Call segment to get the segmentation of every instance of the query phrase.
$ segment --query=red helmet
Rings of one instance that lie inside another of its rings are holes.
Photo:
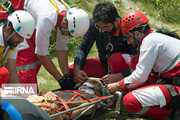
[[[134,28],[140,25],[148,22],[149,21],[144,14],[138,11],[132,11],[128,13],[122,18],[121,25],[121,27],[123,35],[125,34]]]

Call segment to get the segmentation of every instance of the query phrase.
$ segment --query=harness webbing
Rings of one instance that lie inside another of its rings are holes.
[[[54,0],[50,0],[50,1],[54,6],[57,10],[56,11],[58,15],[60,11],[59,10],[58,6]],[[68,11],[68,8],[66,4],[65,5],[64,1],[60,0],[60,1],[66,8]]]
[[[164,84],[164,85],[168,90],[170,93],[172,97],[174,97],[178,95],[173,88],[174,87],[169,84]]]
[[[62,103],[66,110],[69,110],[70,109],[66,102],[61,98],[58,96],[57,97]],[[58,108],[58,110],[59,110],[59,109]]]
[[[0,65],[4,66],[12,50],[13,52],[16,48],[15,47],[12,49],[9,48],[9,46],[5,49],[5,53],[4,51],[4,47],[0,46]]]
[[[61,91],[64,92],[73,92],[75,95],[67,101],[70,102],[78,96],[82,98],[83,99],[87,100],[88,102],[92,102],[90,100],[79,93],[75,91],[71,91],[67,90],[69,91]],[[66,102],[65,102],[58,96],[56,97],[62,102],[63,106],[62,106],[57,110],[62,110],[65,106],[66,110],[69,110],[69,107]]]
[[[57,99],[60,101],[54,100],[48,100],[49,102],[53,102],[57,104],[62,104],[62,106],[58,109],[53,108],[47,105],[38,105],[39,107],[43,107],[48,108],[52,110],[54,110],[58,112],[62,112],[63,110],[61,109],[65,108],[66,110],[70,110],[69,106],[68,105],[69,103],[73,104],[71,103],[83,103],[88,102],[90,103],[94,101],[99,100],[109,99],[109,98],[108,96],[104,96],[95,98],[89,99],[82,95],[81,93],[86,93],[86,92],[79,90],[73,91],[75,90],[69,90],[65,91],[61,91],[58,93],[65,92],[70,92],[74,93],[74,96],[70,98],[66,103],[61,97],[57,96]],[[83,99],[83,101],[72,101],[77,97],[79,97]],[[73,114],[69,112],[67,113],[66,114],[66,115],[70,116]],[[99,108],[95,106],[94,108],[96,109]],[[110,103],[109,106],[111,106]]]
[[[52,110],[59,111],[57,112],[62,112],[62,110],[59,110],[54,108],[47,105],[38,105],[38,107],[42,107],[51,109]],[[69,115],[68,112],[67,115]]]
[[[10,0],[6,0],[8,1],[5,3],[7,5],[8,3],[8,6],[4,6],[4,4],[2,3],[0,3],[0,7],[5,11],[0,11],[0,13],[8,13],[9,14],[13,12],[14,10],[13,6]]]

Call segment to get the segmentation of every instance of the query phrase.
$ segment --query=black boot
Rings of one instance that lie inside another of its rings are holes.
[[[169,115],[170,120],[180,120],[180,108],[178,108],[172,112],[171,115]]]

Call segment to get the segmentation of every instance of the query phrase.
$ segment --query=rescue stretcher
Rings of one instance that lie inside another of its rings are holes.
[[[87,108],[83,110],[79,113],[79,114],[74,117],[73,120],[85,119],[83,118],[85,117],[89,119],[92,119],[94,117],[98,114],[101,114],[97,112],[100,112],[98,109],[102,110],[101,112],[105,111],[106,110],[112,110],[114,109],[114,105],[113,107],[115,101],[117,97],[116,95],[110,95],[112,96],[99,97],[95,99],[92,99],[86,100],[90,103],[79,106],[73,108],[65,107],[65,110],[64,111],[58,110],[60,112],[50,115],[50,116],[52,119],[57,116],[65,114],[69,117],[65,118],[68,120],[72,114],[73,111],[78,110],[82,108]],[[90,115],[87,116],[89,117],[84,116],[84,114],[90,110],[92,109],[92,111]],[[106,101],[108,100],[111,100],[111,102]],[[66,103],[65,104],[66,106]]]
[[[50,117],[54,120],[60,120],[64,119],[68,120],[70,119],[74,120],[91,119],[104,112],[107,111],[115,110],[120,112],[120,104],[122,93],[120,93],[120,92],[113,95],[110,94],[110,93],[102,95],[103,96],[99,95],[90,94],[84,91],[78,90],[71,90],[59,91],[53,90],[57,95],[57,100],[47,101],[45,101],[49,103],[51,102],[55,103],[59,105],[58,107],[52,107],[47,104],[43,105],[37,105],[42,108],[46,108],[46,113],[48,113]],[[74,95],[69,96],[69,98],[65,100],[60,96],[63,94],[65,95],[72,94]]]

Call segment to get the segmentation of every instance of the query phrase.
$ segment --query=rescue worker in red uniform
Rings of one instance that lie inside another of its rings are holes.
[[[122,32],[126,36],[128,44],[132,44],[134,47],[139,49],[139,55],[138,62],[134,70],[130,76],[124,78],[119,80],[119,82],[111,83],[106,85],[107,89],[112,93],[114,93],[117,91],[123,91],[123,93],[133,89],[138,86],[141,85],[149,80],[148,77],[152,70],[157,73],[161,77],[156,81],[160,84],[150,85],[138,88],[128,93],[124,96],[123,101],[125,107],[129,112],[142,115],[161,120],[172,113],[174,110],[178,115],[180,112],[180,102],[179,104],[180,98],[180,57],[179,53],[180,49],[179,46],[180,42],[179,39],[161,33],[155,32],[151,29],[148,24],[148,20],[145,15],[138,11],[131,11],[124,16],[121,23]],[[179,119],[180,115],[172,116],[172,119]]]
[[[32,16],[27,12],[20,10],[18,11],[14,12],[9,15],[7,20],[4,25],[0,26],[0,67],[0,88],[3,82],[4,83],[8,83],[6,82],[13,83],[20,83],[20,80],[17,71],[16,64],[16,60],[18,51],[19,43],[22,43],[25,37],[27,39],[31,37],[33,33],[35,26],[34,20]]]
[[[26,0],[11,0],[14,10],[24,9],[32,15],[35,21],[36,30],[31,38],[27,40],[27,44],[22,45],[18,54],[17,64],[20,78],[22,83],[37,83],[37,74],[42,63],[45,68],[59,83],[61,87],[65,85],[63,81],[65,82],[72,79],[68,69],[68,45],[67,47],[68,40],[68,36],[79,37],[85,34],[89,27],[89,18],[87,14],[84,10],[78,8],[74,8],[70,9],[70,7],[62,0],[58,1],[50,0],[32,0],[34,1]],[[57,54],[59,65],[63,74],[61,74],[55,66],[53,62],[50,58],[48,54],[49,42],[50,44],[49,38],[51,35],[52,30],[57,29],[57,35],[56,46],[55,46]],[[66,87],[72,88],[71,83]]]

